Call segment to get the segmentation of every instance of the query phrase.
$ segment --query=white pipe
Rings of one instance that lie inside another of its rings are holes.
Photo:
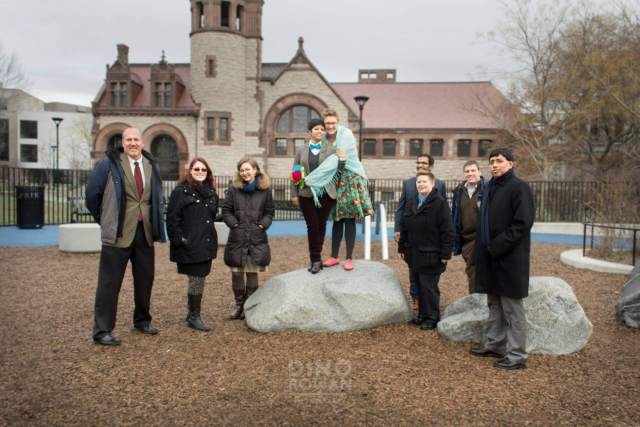
[[[379,218],[380,224],[380,236],[382,248],[382,260],[389,260],[388,241],[387,227],[386,214],[386,209],[383,203],[379,204],[379,210],[380,214]]]
[[[370,260],[371,256],[371,218],[368,214],[364,219],[364,260]]]

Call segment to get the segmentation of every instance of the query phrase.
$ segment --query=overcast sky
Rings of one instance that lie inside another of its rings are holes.
[[[263,12],[263,62],[288,62],[296,51],[298,36],[304,36],[306,54],[330,82],[356,82],[358,68],[396,68],[398,81],[435,81],[496,80],[499,73],[511,66],[507,59],[480,35],[496,28],[502,16],[499,0],[265,0]],[[27,3],[23,0],[0,0],[0,41],[5,52],[16,52],[31,82],[30,92],[46,101],[59,101],[90,105],[105,76],[105,64],[115,61],[117,43],[125,43],[130,47],[129,62],[158,62],[163,49],[169,62],[190,62],[190,8],[188,0],[37,0]]]

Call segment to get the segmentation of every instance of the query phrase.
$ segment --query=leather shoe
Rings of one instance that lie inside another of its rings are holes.
[[[437,323],[432,321],[433,320],[426,320],[421,323],[420,328],[422,330],[433,330],[437,328]]]
[[[496,368],[505,369],[509,370],[522,369],[526,368],[526,360],[513,361],[509,357],[505,357],[495,363],[494,365]]]
[[[317,262],[313,262],[308,270],[310,272],[313,274],[317,274],[323,268],[322,263],[321,261],[315,261]]]
[[[423,316],[417,315],[415,317],[414,316],[410,322],[412,323],[412,324],[420,326],[424,321],[424,320]]]
[[[481,357],[486,357],[503,358],[503,354],[497,352],[483,347],[475,347],[470,349],[470,353],[474,356]]]
[[[110,334],[106,334],[98,338],[93,338],[94,343],[96,344],[108,346],[118,346],[122,343],[118,339],[114,337]]]
[[[145,325],[147,326],[135,327],[134,329],[144,334],[153,335],[157,334],[159,331],[159,330],[155,328],[150,326],[151,325]]]

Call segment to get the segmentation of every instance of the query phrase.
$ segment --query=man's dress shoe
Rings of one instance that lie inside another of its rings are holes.
[[[94,338],[93,340],[95,344],[103,345],[108,346],[118,346],[122,343],[118,339],[114,337],[110,334],[106,334],[98,338]]]

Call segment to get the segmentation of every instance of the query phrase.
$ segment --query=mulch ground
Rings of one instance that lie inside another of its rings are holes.
[[[0,249],[0,324],[0,424],[19,425],[403,425],[431,424],[440,425],[640,425],[640,332],[626,327],[614,319],[614,308],[627,277],[574,269],[559,263],[559,253],[568,247],[553,245],[533,245],[532,274],[556,276],[570,283],[594,327],[590,343],[579,353],[567,356],[531,355],[527,370],[503,372],[492,367],[493,360],[473,358],[468,353],[470,344],[448,342],[433,331],[423,332],[408,323],[348,333],[314,333],[292,332],[267,335],[250,331],[244,322],[224,320],[233,306],[229,273],[219,258],[206,284],[203,318],[215,330],[203,334],[185,327],[186,281],[169,261],[167,245],[158,245],[157,250],[156,279],[152,300],[153,325],[161,329],[157,336],[145,336],[131,331],[132,285],[129,271],[122,289],[115,333],[124,343],[118,349],[93,345],[90,336],[99,254],[64,254],[53,248]],[[301,238],[275,238],[271,240],[274,261],[269,272],[261,276],[261,283],[271,276],[306,266],[306,241]],[[442,308],[466,293],[463,262],[457,256],[441,280]],[[397,271],[407,292],[408,276],[404,263],[393,254],[387,264]]]

